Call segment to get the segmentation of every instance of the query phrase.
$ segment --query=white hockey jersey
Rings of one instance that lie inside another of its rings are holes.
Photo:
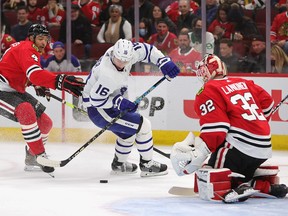
[[[126,65],[122,71],[117,70],[117,68],[113,65],[112,61],[113,53],[113,47],[110,47],[100,59],[96,63],[93,67],[86,81],[86,84],[83,91],[83,103],[84,107],[88,107],[93,106],[97,108],[101,108],[106,109],[114,107],[112,101],[115,96],[119,94],[124,94],[128,87],[128,77],[131,69],[133,65],[137,62],[154,63],[152,64],[158,65],[161,58],[165,57],[163,53],[154,46],[146,43],[133,43],[134,51],[132,60]]]

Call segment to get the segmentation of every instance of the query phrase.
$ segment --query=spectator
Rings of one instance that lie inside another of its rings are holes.
[[[177,22],[177,20],[180,14],[179,13],[179,9],[178,4],[179,6],[179,0],[177,1],[175,1],[171,3],[171,4],[166,7],[165,11],[170,19],[176,24]],[[191,0],[190,3],[190,10],[193,14],[198,9],[199,5],[196,1]]]
[[[88,19],[80,13],[80,9],[78,5],[74,4],[71,4],[71,42],[75,45],[84,45],[85,54],[85,58],[89,58],[92,41],[92,36],[91,38],[92,32],[92,28],[90,23]],[[60,30],[59,41],[63,42],[65,45],[66,41],[66,20],[64,20],[61,24]]]
[[[192,28],[192,32],[190,32],[188,33],[190,38],[191,43],[191,47],[192,47],[199,52],[202,53],[202,19],[199,17],[198,17],[194,19],[191,24]],[[215,41],[212,33],[208,32],[206,32],[206,53],[213,54],[214,52],[215,45]]]
[[[131,40],[132,38],[132,27],[130,23],[124,18],[122,16],[123,9],[121,5],[110,5],[109,10],[110,15],[110,19],[103,24],[97,36],[97,39],[99,43],[114,43],[120,39],[124,39]]]
[[[148,40],[151,35],[151,24],[150,20],[146,18],[142,18],[140,22],[139,23],[139,42],[147,42]],[[132,37],[132,42],[136,42],[134,37],[133,39]]]
[[[220,53],[219,58],[225,63],[228,72],[238,72],[238,57],[234,55],[233,50],[233,44],[231,40],[226,38],[222,39],[221,38],[220,45]]]
[[[228,19],[233,23],[235,27],[235,32],[233,36],[232,34],[232,40],[251,40],[251,37],[253,37],[253,35],[258,35],[260,34],[255,23],[250,17],[244,16],[243,10],[242,9],[238,4],[234,3],[232,5],[231,3],[231,8],[228,15]]]
[[[178,47],[171,51],[169,55],[172,61],[177,65],[180,70],[180,72],[186,72],[192,73],[190,72],[195,72],[198,66],[200,61],[202,60],[202,56],[200,52],[196,51],[195,49],[190,46],[190,41],[188,33],[188,30],[181,30],[178,36]]]
[[[43,65],[46,60],[51,56],[54,54],[53,51],[53,46],[54,40],[51,36],[50,39],[45,47],[40,53],[41,60],[40,61],[41,65]]]
[[[0,43],[1,47],[0,52],[0,58],[4,52],[9,48],[11,44],[15,43],[17,41],[10,35],[5,33],[6,26],[4,25],[2,25],[2,28],[0,30]]]
[[[3,4],[3,8],[9,10],[16,10],[20,7],[26,6],[26,1],[24,0],[6,0]]]
[[[34,23],[40,23],[41,19],[41,15],[42,11],[41,9],[37,7],[37,1],[39,0],[27,0],[27,6],[29,14],[28,17],[29,20]]]
[[[217,0],[207,0],[206,3],[206,18],[207,26],[209,26],[216,17],[218,6]],[[196,16],[201,17],[201,7],[199,7],[195,13]]]
[[[271,59],[272,73],[288,73],[288,57],[281,47],[280,47],[277,45],[273,45],[271,49]]]
[[[165,20],[161,19],[162,20],[158,20],[157,29],[157,33],[151,35],[149,39],[148,38],[148,43],[155,46],[166,55],[170,53],[171,51],[177,47],[177,36],[169,31],[168,28],[168,26]]]
[[[26,39],[28,32],[28,31],[30,27],[33,23],[32,22],[28,20],[28,11],[27,7],[24,6],[22,7],[17,8],[17,18],[19,22],[15,25],[11,27],[11,36],[18,42]]]
[[[157,22],[159,19],[163,19],[166,20],[168,27],[170,32],[174,33],[176,36],[177,32],[177,27],[175,23],[170,20],[170,19],[165,12],[165,11],[158,6],[154,6],[152,12],[151,19],[152,23],[151,30],[151,34],[153,34],[157,33]]]
[[[288,27],[288,12],[286,11],[275,16],[275,17],[272,23],[270,34],[270,39],[272,44],[275,44],[279,46],[284,50],[287,55],[288,53],[288,33],[287,35]],[[286,10],[288,7],[288,0],[286,2]]]
[[[264,38],[260,35],[256,35],[252,37],[251,47],[251,51],[247,58],[246,62],[244,61],[247,65],[240,70],[243,70],[245,73],[246,71],[245,70],[246,68],[247,72],[254,72],[258,73],[258,72],[262,73],[265,72],[266,74],[266,46]]]
[[[101,6],[98,2],[90,0],[77,0],[79,1],[74,1],[73,4],[78,4],[82,12],[90,22],[93,26],[99,26],[100,24],[100,18]]]
[[[192,13],[192,11],[190,9],[190,1],[188,0],[179,0],[179,14],[180,14],[177,19],[177,24],[178,32],[183,28],[190,28],[191,26],[192,20],[197,17]]]
[[[148,0],[139,0],[139,19],[140,21],[143,17],[147,18],[151,18],[148,16],[150,16],[154,6],[155,5]],[[134,13],[135,9],[134,6],[131,6],[128,11],[127,18],[127,19],[131,25],[134,25]]]
[[[109,13],[109,9],[110,5],[121,5],[123,9],[122,1],[123,2],[122,0],[109,0],[107,4],[105,4],[103,3],[101,8],[100,17],[100,25],[102,26],[103,23],[107,21],[110,17]],[[126,18],[125,7],[122,14],[122,17]]]
[[[53,51],[54,55],[50,56],[42,67],[46,70],[54,72],[80,72],[81,70],[81,66],[79,60],[73,55],[71,55],[71,60],[69,63],[66,58],[66,53],[65,48],[63,43],[59,41],[58,41],[54,43],[53,44]]]
[[[47,5],[43,7],[42,11],[41,20],[42,24],[49,27],[57,26],[59,27],[65,18],[66,14],[61,4],[57,3],[59,1],[53,0],[48,0],[48,1]]]
[[[218,42],[223,38],[231,38],[232,33],[234,33],[234,25],[228,19],[228,14],[230,9],[230,5],[228,4],[220,4],[218,8],[216,18],[210,25],[208,28],[208,31],[212,33],[215,39],[215,41],[219,41]]]

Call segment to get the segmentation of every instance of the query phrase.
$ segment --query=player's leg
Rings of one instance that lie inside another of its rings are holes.
[[[22,94],[17,92],[0,92],[1,103],[0,110],[0,114],[9,119],[19,123],[21,127],[22,134],[27,145],[30,149],[26,149],[26,153],[30,160],[32,167],[36,164],[45,172],[53,172],[54,168],[40,166],[36,161],[35,155],[41,154],[45,152],[45,150],[42,139],[41,134],[37,121],[37,117],[41,115],[44,112],[45,108],[40,102],[27,93]],[[26,165],[27,163],[26,159],[25,161]]]
[[[140,114],[136,113],[128,113],[120,119],[115,123],[108,129],[117,135],[115,146],[115,153],[114,158],[111,165],[112,173],[117,174],[129,174],[137,172],[137,165],[133,163],[127,161],[132,149],[135,139],[137,131],[141,122]],[[105,109],[107,110],[92,108],[94,107],[89,107],[87,110],[90,118],[97,127],[103,128],[117,116],[120,112],[113,109]]]
[[[166,175],[168,173],[167,169],[167,165],[163,164],[160,163],[154,160],[153,159],[153,141],[151,125],[150,121],[146,118],[142,116],[141,117],[141,123],[139,129],[139,130],[136,135],[136,142],[137,148],[140,154],[140,164],[139,164],[141,171],[141,177],[158,176],[162,175]]]

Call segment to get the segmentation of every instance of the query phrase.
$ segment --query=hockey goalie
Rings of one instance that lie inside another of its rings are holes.
[[[267,194],[267,196],[281,198],[285,197],[287,193],[287,187],[283,184],[279,184],[279,179],[277,175],[278,171],[278,166],[264,166],[264,162],[272,156],[271,135],[269,124],[269,120],[272,114],[274,102],[271,96],[261,87],[255,84],[253,81],[240,78],[233,78],[227,77],[227,70],[225,65],[216,55],[210,54],[205,56],[198,66],[197,75],[205,83],[196,96],[194,109],[200,119],[200,136],[195,138],[191,132],[183,142],[178,142],[173,146],[170,158],[174,169],[179,176],[195,173],[196,178],[195,181],[194,191],[199,193],[200,198],[207,200],[221,200],[226,203],[242,202],[246,200],[251,196],[257,196],[257,194]]]

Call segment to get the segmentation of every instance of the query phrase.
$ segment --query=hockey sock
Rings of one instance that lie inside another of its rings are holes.
[[[43,144],[45,145],[48,139],[48,136],[53,124],[51,119],[50,118],[47,114],[43,113],[37,120],[38,126],[40,130],[41,131]]]
[[[151,124],[147,119],[143,117],[143,122],[141,128],[137,134],[136,135],[136,143],[138,151],[142,157],[142,159],[148,161],[152,160],[153,156],[153,140],[152,135]]]
[[[132,147],[135,140],[135,135],[132,136],[126,139],[121,139],[123,138],[118,137],[116,141],[115,152],[116,156],[118,157],[118,161],[121,162],[126,162],[126,161],[128,157],[131,152]]]
[[[18,105],[15,110],[15,115],[17,119],[20,124],[22,130],[22,134],[26,142],[30,149],[30,152],[34,155],[42,153],[45,151],[42,140],[41,135],[41,133],[38,127],[36,116],[36,114],[31,104],[27,102],[25,102]]]

